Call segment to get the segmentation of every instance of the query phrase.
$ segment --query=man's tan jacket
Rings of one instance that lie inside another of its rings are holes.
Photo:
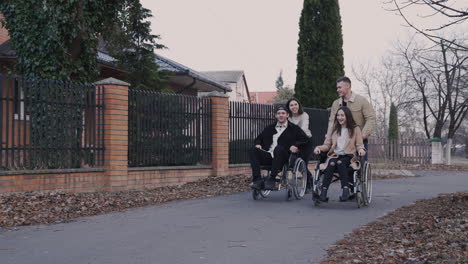
[[[368,138],[372,131],[375,121],[375,114],[374,110],[371,105],[366,98],[357,94],[352,92],[351,96],[347,102],[347,107],[351,110],[353,118],[357,125],[361,128],[363,137]],[[337,110],[343,105],[343,99],[338,97],[333,103],[331,109],[328,126],[327,136],[330,136],[333,126]]]

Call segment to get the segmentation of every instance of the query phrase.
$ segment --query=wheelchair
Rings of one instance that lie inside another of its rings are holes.
[[[352,166],[348,167],[348,176],[350,180],[349,182],[351,195],[350,200],[354,199],[357,203],[357,207],[360,208],[364,206],[368,206],[371,202],[372,198],[372,179],[371,166],[369,162],[365,161],[363,157],[362,157],[356,162],[356,166]],[[321,193],[325,167],[319,165],[326,165],[322,163],[324,163],[326,159],[326,154],[325,155],[321,155],[321,157],[315,168],[315,171],[313,176],[312,197],[315,206],[318,206],[321,202],[319,199],[320,193]],[[339,175],[336,171],[333,175],[332,183],[334,182],[339,181]]]
[[[282,171],[277,175],[276,182],[276,190],[256,189],[252,190],[252,196],[255,201],[261,198],[267,198],[272,191],[276,191],[285,190],[286,200],[291,200],[293,196],[298,200],[302,199],[304,196],[306,191],[307,177],[307,166],[302,158],[298,157],[297,153],[292,153],[289,158],[288,162],[284,165]],[[263,165],[260,166],[262,174],[261,173],[262,179],[266,179],[269,177],[271,170],[271,165]]]

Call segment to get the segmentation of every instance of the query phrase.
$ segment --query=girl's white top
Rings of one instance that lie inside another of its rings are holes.
[[[305,133],[309,138],[312,137],[311,131],[309,129],[309,115],[305,112],[300,115],[296,117],[297,116],[292,115],[289,117],[289,121],[294,124],[299,126]]]
[[[349,138],[348,131],[348,130],[349,129],[341,127],[341,134],[337,139],[337,145],[334,152],[339,155],[345,155],[344,149]]]

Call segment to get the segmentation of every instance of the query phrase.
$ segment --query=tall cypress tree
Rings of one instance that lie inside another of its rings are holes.
[[[388,149],[389,159],[393,160],[398,159],[399,155],[399,153],[401,153],[398,141],[398,124],[397,109],[396,107],[393,103],[391,104],[389,120],[388,141]]]
[[[344,75],[343,46],[341,23],[338,0],[304,0],[304,3],[299,24],[300,28],[299,34],[295,91],[297,97],[306,107],[326,108],[330,107],[333,101],[337,97],[336,90],[336,80],[340,77]]]
[[[392,102],[390,110],[389,123],[388,138],[392,140],[393,139],[395,140],[399,138],[398,133],[399,135],[398,128],[398,124],[397,109],[396,107]]]

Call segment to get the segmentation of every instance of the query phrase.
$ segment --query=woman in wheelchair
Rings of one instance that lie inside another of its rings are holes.
[[[349,187],[348,168],[352,162],[358,161],[358,157],[354,154],[356,153],[360,156],[364,156],[366,152],[364,146],[360,128],[357,126],[348,107],[342,105],[337,112],[335,118],[334,126],[331,135],[327,135],[324,144],[315,148],[314,153],[318,155],[322,152],[327,152],[327,166],[324,172],[324,177],[322,185],[322,189],[320,195],[319,200],[324,202],[328,201],[327,194],[328,189],[332,181],[333,173],[337,171],[340,179],[342,190],[342,194],[340,197],[340,201],[346,201],[349,199],[350,193]]]

